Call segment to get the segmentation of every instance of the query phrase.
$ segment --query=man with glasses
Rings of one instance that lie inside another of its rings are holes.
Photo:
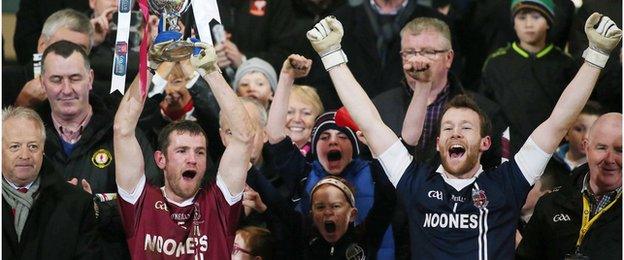
[[[415,149],[409,149],[417,156],[420,161],[427,161],[435,164],[440,162],[435,149],[435,138],[439,121],[444,104],[455,96],[461,94],[465,94],[469,91],[464,90],[460,82],[449,70],[453,61],[454,53],[451,43],[451,37],[448,25],[439,19],[424,17],[419,17],[406,24],[400,32],[401,40],[401,54],[404,72],[403,86],[386,91],[375,97],[373,101],[380,113],[383,120],[398,136],[401,132],[407,109],[415,89],[422,88],[425,83],[412,77],[407,73],[410,67],[406,67],[407,61],[411,58],[419,55],[425,58],[428,67],[431,71],[431,89],[427,101],[427,111],[422,135]],[[493,129],[492,136],[499,136],[503,128],[497,124],[499,116],[498,107],[494,102],[473,93],[468,93],[475,99],[479,105],[493,121]],[[499,138],[492,138],[494,142],[491,150],[485,153],[482,162],[486,168],[496,165],[500,162]]]

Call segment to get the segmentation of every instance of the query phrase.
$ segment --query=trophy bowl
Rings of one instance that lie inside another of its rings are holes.
[[[190,0],[147,0],[151,11],[161,17],[163,26],[160,31],[180,31],[180,27],[178,26],[178,22],[181,15],[187,11],[190,5]],[[189,58],[193,51],[193,44],[182,39],[181,39],[168,45],[163,52],[163,59],[169,61],[175,62]]]

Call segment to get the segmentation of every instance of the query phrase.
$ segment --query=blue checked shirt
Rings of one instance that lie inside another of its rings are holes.
[[[450,87],[447,85],[438,95],[433,103],[427,106],[426,116],[422,133],[421,137],[418,144],[418,149],[420,150],[425,149],[430,141],[434,140],[437,135],[436,131],[443,112],[444,106],[448,99],[449,99]]]
[[[619,187],[615,190],[608,193],[602,196],[597,196],[590,190],[589,185],[589,172],[584,178],[583,183],[582,194],[586,195],[589,201],[591,210],[590,211],[590,217],[594,216],[615,199],[617,198],[617,196],[621,191],[621,187]]]

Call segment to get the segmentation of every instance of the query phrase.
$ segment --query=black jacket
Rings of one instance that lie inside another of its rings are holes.
[[[485,61],[489,54],[513,41],[518,40],[513,27],[513,23],[514,19],[511,13],[511,1],[489,0],[480,0],[478,1],[470,1],[467,13],[459,23],[459,34],[452,36],[457,38],[465,56],[465,64],[461,79],[465,86],[471,90],[477,90],[482,68]],[[554,24],[549,27],[547,38],[547,42],[552,42],[561,49],[564,49],[568,41],[572,24],[572,19],[576,16],[574,4],[570,1],[566,0],[553,0],[555,13],[554,20]],[[581,29],[582,37],[586,38],[584,31]],[[587,17],[582,19],[583,26]],[[618,10],[622,9],[620,4]],[[582,5],[586,5],[586,0]]]
[[[19,94],[23,88],[25,84],[34,78],[33,65],[32,60],[25,65],[11,65],[2,67],[2,108],[10,106],[14,104]]]
[[[371,252],[367,252],[366,247],[363,247],[361,241],[364,237],[356,235],[355,227],[350,226],[345,234],[339,240],[334,243],[329,243],[323,239],[323,238],[320,234],[316,234],[310,241],[306,250],[304,259],[309,260],[323,259],[338,260],[345,259],[343,260],[352,259],[369,259],[374,258],[374,252],[371,256]]]
[[[397,206],[396,191],[384,173],[381,165],[376,160],[369,163],[371,176],[373,181],[374,197],[370,210],[366,216],[362,216],[363,222],[358,225],[364,234],[361,241],[371,257],[375,257],[382,244],[385,232],[392,225],[396,259],[409,259],[409,239],[407,235],[407,220],[404,216],[404,209]],[[312,163],[308,161],[292,143],[289,137],[276,144],[268,144],[268,151],[273,155],[269,162],[284,181],[284,186],[290,189],[290,194],[294,194],[292,198],[293,202],[300,200],[310,200],[309,195],[306,190],[309,175],[313,168]],[[308,212],[303,209],[303,233],[310,237],[313,229],[311,221],[307,216]],[[347,166],[341,174],[342,178],[354,171],[362,170]],[[355,186],[357,199],[357,190],[367,188]],[[310,204],[310,201],[300,202]],[[356,165],[352,161],[350,165]]]
[[[325,8],[319,7],[322,3],[316,4],[308,0],[292,0],[294,15],[294,20],[291,22],[295,32],[295,36],[292,43],[293,49],[293,53],[300,54],[313,61],[310,73],[307,77],[296,79],[295,84],[308,85],[316,88],[325,109],[327,110],[338,109],[341,103],[331,81],[328,76],[320,57],[313,48],[306,36],[307,31],[313,28],[317,22],[326,17],[342,6],[346,4],[347,0],[336,0],[330,1]]]
[[[577,168],[573,173],[575,182],[572,186],[544,195],[537,203],[533,214],[525,229],[525,233],[517,251],[517,259],[562,259],[567,254],[574,252],[582,220],[582,198],[581,191],[583,178],[588,171],[587,163]],[[622,235],[620,231],[622,227],[622,197],[608,210],[591,226],[580,247],[580,252],[592,259],[622,259]]]
[[[390,17],[381,17],[372,10],[367,0],[357,6],[344,5],[337,9],[334,15],[343,25],[345,34],[342,39],[341,46],[349,60],[347,64],[355,77],[369,96],[373,97],[389,89],[399,86],[401,81],[404,77],[400,53],[400,41],[399,32],[405,24],[417,17],[433,17],[445,20],[445,18],[431,8],[419,5],[414,1],[409,1],[407,6],[390,22]],[[310,73],[310,77],[323,77],[323,80],[317,80],[316,84],[329,87],[318,90],[321,97],[332,96],[332,100],[322,99],[325,107],[331,109],[340,107],[340,104],[328,74],[320,62]]]
[[[39,194],[32,207],[22,233],[20,242],[18,243],[11,206],[2,198],[2,259],[9,259],[101,259],[101,253],[98,246],[93,202],[89,194],[67,183],[53,171],[52,167],[44,165],[39,173],[40,181]]]
[[[513,43],[504,48],[500,48],[490,55],[484,66],[479,92],[499,105],[504,115],[506,124],[510,129],[511,154],[515,154],[522,146],[534,129],[548,118],[561,94],[572,78],[575,69],[571,58],[558,48],[553,45],[547,45],[543,50],[533,55],[520,48],[518,43]]]
[[[32,54],[36,53],[38,41],[45,21],[50,15],[57,11],[67,8],[71,8],[81,12],[87,13],[90,8],[87,1],[63,0],[50,1],[42,0],[21,0],[19,3],[20,5],[16,15],[16,20],[15,31],[13,39],[15,50],[19,64],[26,64],[32,60]]]
[[[258,57],[268,62],[279,72],[283,62],[290,53],[292,49],[290,46],[293,40],[293,31],[290,23],[293,19],[290,0],[269,0],[265,1],[264,12],[256,12],[252,13],[252,6],[258,2],[258,5],[264,1],[254,1],[224,0],[222,1],[217,1],[221,20],[226,31],[232,34],[231,40],[247,58]]]
[[[214,162],[218,162],[225,148],[221,141],[219,133],[219,113],[220,109],[216,100],[207,82],[200,76],[192,87],[188,89],[194,104],[193,116],[197,119],[197,123],[202,127],[206,134],[211,161],[209,163],[209,167]],[[158,148],[157,138],[160,132],[170,121],[162,116],[160,106],[160,102],[166,97],[162,94],[157,94],[152,97],[147,99],[138,124],[139,128],[144,132],[154,149]]]
[[[114,113],[106,108],[100,100],[90,95],[90,100],[93,110],[93,114],[89,122],[83,131],[81,138],[76,144],[71,154],[66,155],[61,144],[61,139],[52,121],[50,107],[47,102],[41,105],[39,112],[46,126],[46,137],[45,152],[56,172],[60,174],[63,179],[68,180],[75,178],[79,180],[86,179],[90,184],[94,194],[105,193],[117,193],[117,186],[115,180],[115,163],[113,143],[113,117]],[[116,200],[98,204],[99,210],[98,227],[102,232],[103,243],[108,256],[112,259],[129,258],[123,227],[122,227]],[[155,164],[152,148],[141,131],[137,129],[136,135],[145,158],[146,173],[156,173],[160,172]],[[158,183],[163,177],[156,175],[146,176],[150,183]]]
[[[620,29],[622,26],[622,1],[616,0],[584,0],[582,5],[577,11],[573,18],[570,35],[569,43],[569,52],[578,62],[583,62],[582,53],[588,46],[588,40],[584,29],[585,21],[593,12],[597,12],[609,17]],[[621,41],[612,51],[609,59],[605,67],[601,72],[590,99],[598,101],[608,112],[622,112],[622,63],[620,58],[622,47]]]
[[[481,162],[486,169],[500,164],[501,151],[500,146],[500,138],[504,128],[502,112],[497,104],[481,95],[465,90],[457,78],[452,73],[448,73],[449,91],[449,102],[455,95],[466,94],[470,95],[487,115],[492,123],[492,131],[490,132],[492,144],[489,150],[485,152]],[[384,123],[400,137],[402,129],[404,119],[412,97],[414,93],[404,81],[401,86],[384,92],[373,99],[373,102],[378,109]],[[435,147],[435,139],[429,141],[427,147],[420,149],[416,151],[412,150],[413,154],[418,157],[417,160],[422,161],[427,161],[431,165],[435,165],[439,164],[439,157]],[[439,122],[435,124],[433,133],[437,133]]]

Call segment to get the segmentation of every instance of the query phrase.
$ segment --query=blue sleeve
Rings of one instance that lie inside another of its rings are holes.
[[[511,191],[512,196],[507,197],[513,200],[511,201],[515,208],[519,210],[524,204],[527,196],[532,186],[528,182],[522,173],[514,158],[512,160],[504,163],[491,172],[487,173],[489,178],[503,187],[505,191]]]
[[[307,164],[306,159],[292,142],[288,136],[280,142],[275,144],[268,144],[267,151],[271,156],[267,157],[269,163],[283,180],[285,185],[290,189],[295,189],[298,185],[301,179],[305,178],[311,167]],[[295,191],[290,190],[290,195]]]
[[[414,195],[420,188],[422,182],[418,176],[423,174],[427,174],[428,167],[423,167],[416,162],[414,159],[407,168],[401,178],[396,188],[397,190],[397,196],[407,204]]]
[[[299,213],[295,211],[291,203],[285,198],[281,196],[279,192],[262,173],[252,168],[248,173],[247,184],[253,189],[258,192],[262,200],[266,204],[267,209],[264,213],[260,214],[275,240],[282,249],[275,253],[282,258],[278,259],[286,259],[286,254],[292,255],[298,252],[296,247],[304,238],[301,229],[301,225],[303,216]]]

